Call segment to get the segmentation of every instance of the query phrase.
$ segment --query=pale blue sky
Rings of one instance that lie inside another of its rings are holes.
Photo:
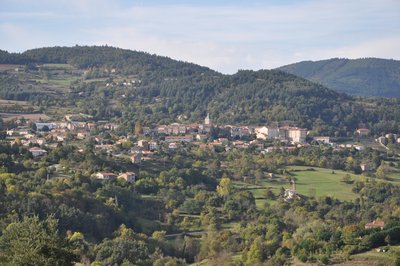
[[[220,0],[194,1],[172,0],[162,1],[150,0],[146,1],[98,0],[0,0],[0,49],[12,52],[21,52],[28,49],[46,46],[99,45],[108,45],[158,54],[207,66],[224,73],[233,73],[240,69],[250,69],[273,68],[283,65],[304,60],[315,60],[336,57],[356,58],[365,57],[376,57],[400,59],[400,0],[286,0],[260,1]]]

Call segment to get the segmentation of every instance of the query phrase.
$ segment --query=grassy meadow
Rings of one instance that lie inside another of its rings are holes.
[[[274,204],[275,200],[265,198],[265,194],[268,188],[277,196],[280,192],[281,188],[287,189],[292,187],[288,180],[290,178],[296,179],[296,191],[300,194],[307,196],[323,197],[328,196],[345,201],[349,201],[357,199],[359,194],[352,192],[353,185],[342,182],[342,178],[348,173],[353,181],[360,181],[366,178],[362,175],[356,175],[340,170],[335,170],[323,168],[303,166],[289,166],[284,169],[290,173],[288,176],[277,175],[273,178],[269,178],[257,181],[253,184],[236,181],[234,183],[234,187],[238,189],[247,190],[251,191],[256,199],[256,204],[258,208],[262,208],[266,203],[270,204]],[[393,173],[389,175],[390,180],[380,180],[377,182],[390,182],[400,184],[400,173]]]

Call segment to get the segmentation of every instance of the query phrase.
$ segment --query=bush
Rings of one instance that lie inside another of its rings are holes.
[[[308,258],[307,256],[302,254],[303,255],[300,255],[298,256],[299,260],[303,262],[303,263],[307,262]]]
[[[328,256],[324,255],[322,255],[319,259],[321,263],[325,264],[326,266],[329,262],[329,260]]]

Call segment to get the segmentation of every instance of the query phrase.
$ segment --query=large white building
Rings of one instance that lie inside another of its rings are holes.
[[[284,140],[288,140],[295,143],[304,143],[306,140],[307,133],[307,129],[303,128],[293,127],[286,127],[268,126],[265,126],[261,127],[257,127],[255,130],[258,139],[274,139],[278,138]]]
[[[279,129],[278,127],[268,126],[262,126],[264,127],[259,127],[255,128],[255,132],[258,139],[271,139],[278,138],[279,136]]]
[[[290,127],[292,128],[288,128],[288,140],[289,140],[296,143],[305,143],[306,141],[307,131],[308,130],[304,128]]]

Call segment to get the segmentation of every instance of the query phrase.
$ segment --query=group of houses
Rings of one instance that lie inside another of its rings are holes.
[[[74,115],[66,115],[63,121],[48,122],[44,121],[36,121],[34,126],[19,125],[6,131],[11,142],[18,142],[28,147],[33,157],[45,155],[49,150],[72,137],[77,141],[86,139],[89,137],[95,141],[95,152],[104,152],[113,156],[129,156],[131,163],[140,164],[144,161],[157,159],[157,153],[161,150],[165,152],[173,152],[179,149],[185,149],[187,145],[196,146],[214,151],[228,151],[232,149],[254,147],[256,151],[263,153],[269,153],[278,151],[291,152],[300,147],[311,146],[307,142],[308,132],[307,128],[294,127],[289,125],[279,126],[280,124],[260,126],[214,125],[208,113],[203,122],[187,124],[174,123],[165,125],[159,125],[153,128],[143,126],[139,136],[134,137],[133,133],[127,136],[117,136],[110,139],[104,139],[98,135],[93,135],[93,132],[109,132],[115,136],[113,132],[120,125],[107,121],[93,121],[90,116]],[[337,148],[349,148],[363,150],[363,146],[357,144],[335,145],[328,136],[313,137],[313,142],[319,144],[329,144]],[[210,136],[214,127],[225,133],[225,137],[214,139]],[[124,142],[137,138],[139,138],[128,151],[120,149]],[[266,147],[266,140],[278,140],[280,144]],[[358,129],[358,134],[369,134],[368,129]],[[364,163],[362,171],[368,171],[368,165]]]
[[[97,179],[101,180],[105,180],[110,181],[118,179],[123,179],[128,182],[135,182],[136,178],[136,174],[133,172],[129,172],[121,173],[118,175],[115,174],[111,172],[99,172],[95,175]]]

